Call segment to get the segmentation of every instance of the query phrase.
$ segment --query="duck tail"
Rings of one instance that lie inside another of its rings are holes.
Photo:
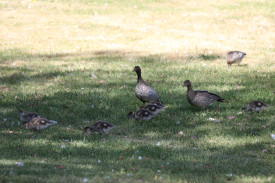
[[[221,98],[220,98],[216,101],[220,102],[224,102],[225,99]]]

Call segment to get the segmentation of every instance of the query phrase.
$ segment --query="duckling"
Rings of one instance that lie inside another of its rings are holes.
[[[255,112],[259,112],[263,110],[268,107],[269,107],[268,105],[260,101],[253,101],[246,106],[247,107],[242,108],[242,110],[247,111]]]
[[[26,122],[24,121],[22,124],[22,126],[26,128],[27,129],[37,130],[39,131],[46,128],[51,125],[58,123],[54,121],[50,121],[44,118],[43,118],[36,117],[31,120],[32,121]]]
[[[145,83],[141,76],[141,70],[139,66],[135,66],[133,70],[133,72],[136,72],[137,76],[137,84],[135,89],[135,93],[136,97],[144,103],[147,102],[154,101],[162,103],[162,102],[159,97],[155,90],[151,87]]]
[[[36,117],[41,118],[45,118],[40,115],[36,113],[32,112],[26,114],[25,115],[24,110],[19,110],[18,115],[20,116],[20,120],[23,122],[29,122],[34,118]]]
[[[246,53],[239,51],[229,51],[228,53],[227,51],[226,58],[226,59],[228,66],[231,66],[231,64],[235,63],[239,63],[237,64],[240,65],[240,63],[246,54]]]
[[[143,109],[145,109],[151,112],[155,115],[156,115],[160,112],[163,107],[158,106],[160,105],[149,104],[145,106],[140,107]]]
[[[140,108],[142,109],[140,109],[136,112],[131,111],[128,113],[128,117],[130,118],[134,118],[140,120],[149,120],[157,115],[155,115],[155,114],[150,111],[146,109]]]
[[[106,132],[110,130],[115,127],[116,127],[116,125],[103,121],[98,121],[90,127],[84,127],[83,131],[84,133],[87,132],[88,129],[91,133],[94,132],[99,132],[101,134]]]
[[[223,102],[224,100],[224,99],[217,95],[212,93],[210,93],[207,91],[193,91],[191,83],[189,80],[186,80],[184,83],[183,87],[185,87],[185,85],[188,89],[187,90],[187,99],[190,104],[198,107],[205,108],[209,106],[210,105],[214,104],[216,102]]]

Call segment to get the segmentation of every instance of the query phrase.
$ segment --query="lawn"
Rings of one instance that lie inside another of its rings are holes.
[[[275,2],[271,0],[242,0],[222,1],[176,0],[169,1],[159,0],[97,0],[9,0],[0,2],[0,161],[0,182],[152,182],[248,182],[275,182],[275,142],[270,136],[275,133],[275,7]],[[128,112],[137,110],[143,103],[135,97],[136,74],[132,71],[135,65],[141,66],[143,78],[158,92],[161,99],[168,108],[151,121],[141,122],[127,118]],[[203,110],[190,106],[186,98],[186,88],[181,87],[186,79],[192,80],[194,90],[207,90],[223,97],[227,100]],[[38,113],[52,120],[58,121],[57,125],[51,126],[41,132],[31,131],[21,128],[17,112],[21,109]],[[94,123],[98,120],[105,120],[118,126],[105,135],[95,134],[86,137],[82,132],[83,127]],[[257,114],[240,113],[241,108],[253,100],[260,100],[270,105],[268,109]],[[239,50],[247,53],[240,66],[234,65],[228,67],[225,60],[225,53],[231,50]]]

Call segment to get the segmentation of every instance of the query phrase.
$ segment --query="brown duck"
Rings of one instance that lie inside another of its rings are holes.
[[[231,64],[238,63],[238,65],[239,65],[246,54],[246,53],[239,51],[229,51],[228,53],[227,51],[226,58],[226,59],[228,66],[231,66]]]
[[[185,87],[185,85],[188,89],[187,90],[187,99],[190,104],[198,107],[205,108],[209,106],[210,105],[214,104],[216,102],[223,102],[224,100],[224,99],[217,95],[209,92],[207,91],[193,91],[191,83],[189,80],[186,80],[184,83],[183,87]]]
[[[147,85],[141,76],[141,70],[139,66],[135,66],[133,70],[133,72],[136,72],[137,76],[137,84],[135,89],[135,93],[136,97],[144,103],[147,102],[154,101],[162,103],[160,99],[159,98],[158,94],[156,92],[151,86]]]

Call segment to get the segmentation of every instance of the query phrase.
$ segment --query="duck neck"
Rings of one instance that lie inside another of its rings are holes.
[[[193,91],[192,86],[188,86],[187,93],[188,97],[192,99],[195,97],[195,92]]]
[[[141,71],[136,71],[137,75],[137,81],[138,81],[142,79],[141,76]]]
[[[20,118],[24,117],[25,116],[24,112],[19,114]]]

